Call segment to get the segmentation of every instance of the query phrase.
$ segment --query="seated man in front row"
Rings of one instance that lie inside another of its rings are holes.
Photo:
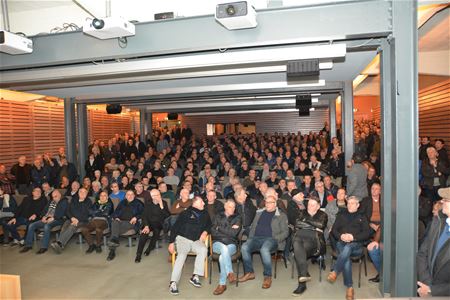
[[[208,213],[204,208],[205,204],[203,200],[200,196],[195,196],[192,201],[192,205],[180,213],[170,232],[168,251],[172,254],[176,251],[177,255],[172,271],[169,290],[172,295],[178,295],[179,291],[177,286],[181,276],[182,269],[188,253],[192,251],[196,253],[194,272],[189,282],[196,287],[201,288],[199,277],[204,275],[204,265],[208,250],[205,243],[211,228],[212,223]]]
[[[288,226],[288,220],[286,214],[277,208],[277,202],[276,198],[272,196],[268,196],[265,201],[265,208],[258,210],[251,226],[248,240],[243,245],[241,250],[244,267],[244,275],[239,278],[239,282],[244,282],[255,278],[252,262],[252,253],[259,251],[260,253],[264,268],[264,280],[262,286],[263,289],[267,289],[271,287],[272,279],[272,268],[271,255],[278,250],[284,250],[285,246],[285,241],[289,233]]]

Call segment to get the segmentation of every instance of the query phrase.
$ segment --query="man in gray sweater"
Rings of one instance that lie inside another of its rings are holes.
[[[352,159],[349,164],[350,170],[347,176],[347,196],[355,196],[362,199],[368,196],[367,181],[367,171],[365,167],[361,164],[363,161],[363,157],[358,154],[354,154]]]

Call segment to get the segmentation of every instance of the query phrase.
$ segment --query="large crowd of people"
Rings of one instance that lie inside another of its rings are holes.
[[[346,299],[354,299],[351,258],[361,256],[365,247],[377,271],[381,270],[381,200],[380,127],[375,121],[356,121],[355,126],[355,150],[351,161],[345,162],[339,135],[331,138],[327,123],[320,132],[231,135],[197,138],[189,127],[156,130],[144,143],[138,135],[118,134],[106,141],[95,140],[89,147],[89,156],[84,165],[85,177],[79,178],[76,166],[67,160],[64,148],[60,148],[55,156],[47,153],[35,157],[31,166],[25,156],[20,156],[17,163],[8,171],[0,164],[0,217],[4,246],[19,246],[21,254],[32,250],[37,234],[42,233],[37,254],[45,253],[49,247],[59,254],[64,251],[73,235],[81,234],[87,242],[86,254],[102,252],[103,237],[107,236],[108,261],[115,260],[121,237],[135,237],[139,240],[134,262],[140,263],[143,255],[148,256],[155,249],[159,240],[167,240],[173,266],[168,291],[174,295],[179,293],[178,285],[188,253],[196,253],[194,269],[189,282],[196,287],[202,287],[201,278],[205,273],[205,261],[211,251],[219,256],[220,270],[219,282],[212,294],[219,295],[226,291],[227,283],[244,282],[256,279],[251,254],[260,253],[263,266],[263,290],[272,286],[272,258],[281,256],[286,260],[293,257],[297,272],[297,286],[292,295],[301,295],[312,278],[308,271],[308,260],[314,262],[324,256],[328,248],[336,259],[326,279],[333,284],[341,273],[346,287]],[[449,163],[443,140],[438,139],[432,146],[429,138],[422,138],[420,147],[421,187],[418,203],[422,230],[419,238],[422,242],[418,257],[419,295],[450,295],[449,225],[450,207],[450,190],[447,186]],[[243,263],[245,273],[238,279],[233,269],[232,259],[238,252]],[[51,233],[58,230],[57,240],[51,241]],[[379,274],[369,281],[379,282]],[[17,204],[15,198],[24,198]]]

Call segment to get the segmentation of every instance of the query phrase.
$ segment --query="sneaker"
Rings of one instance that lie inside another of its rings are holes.
[[[21,246],[22,248],[25,244],[25,240],[23,239],[19,241],[20,248]]]
[[[115,255],[115,250],[110,250],[109,255],[108,253],[107,261],[111,261],[115,258],[116,254]]]
[[[18,252],[23,253],[25,253],[31,250],[32,248],[33,247],[25,246]]]
[[[9,245],[12,247],[19,245],[20,245],[20,242],[22,242],[16,239],[14,239]]]
[[[51,242],[51,246],[54,251],[58,254],[61,254],[63,250],[62,244],[60,242],[56,241],[52,243]]]
[[[198,288],[201,288],[202,286],[200,282],[199,276],[198,275],[194,275],[190,278],[189,282],[194,286]]]
[[[173,282],[170,282],[169,289],[170,294],[174,295],[178,295],[179,293],[177,286],[177,283],[175,281],[171,281]]]

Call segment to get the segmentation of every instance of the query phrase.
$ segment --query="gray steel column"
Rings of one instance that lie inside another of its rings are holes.
[[[344,84],[344,88],[342,100],[343,105],[342,106],[342,119],[341,121],[343,125],[344,130],[342,134],[343,143],[345,156],[345,163],[351,159],[354,151],[354,134],[353,111],[353,85],[352,81],[345,81]]]
[[[152,135],[152,112],[147,112],[147,126],[146,130],[147,128],[146,135],[147,133],[147,138],[150,139]]]
[[[418,183],[418,150],[417,146],[418,134],[418,68],[417,64],[418,48],[417,11],[417,1],[392,1],[393,11],[393,34],[395,41],[395,57],[394,64],[396,77],[393,81],[396,91],[396,99],[393,103],[392,111],[395,115],[395,133],[393,142],[394,152],[393,159],[394,171],[392,179],[393,189],[392,209],[396,215],[396,224],[392,227],[395,231],[395,253],[394,270],[391,291],[392,297],[416,297],[416,280],[417,270],[416,266],[418,219],[417,191]]]
[[[84,168],[84,164],[87,159],[88,143],[88,135],[87,112],[87,104],[77,104],[76,107],[77,107],[78,133],[78,169],[81,180],[86,174]]]
[[[74,103],[76,98],[64,98],[64,125],[65,141],[66,153],[68,161],[72,163],[76,163],[76,140],[75,142],[76,137],[75,124],[76,126],[75,119],[75,107]]]
[[[140,136],[140,140],[141,142],[145,142],[146,140],[146,125],[147,121],[146,119],[147,115],[146,114],[146,110],[145,108],[141,108],[140,111],[140,130],[139,128]]]
[[[381,199],[382,221],[382,241],[383,245],[382,262],[382,268],[380,286],[380,290],[382,294],[391,293],[391,274],[395,274],[395,257],[393,249],[395,249],[395,231],[396,217],[392,206],[393,186],[392,180],[393,172],[393,158],[394,156],[393,137],[395,133],[393,107],[395,107],[395,70],[392,64],[394,60],[394,41],[391,37],[382,41],[380,56],[380,74],[381,78],[380,83],[381,107],[381,165],[382,195]]]
[[[330,132],[330,136],[331,138],[336,137],[336,100],[334,99],[329,101],[329,118]]]

